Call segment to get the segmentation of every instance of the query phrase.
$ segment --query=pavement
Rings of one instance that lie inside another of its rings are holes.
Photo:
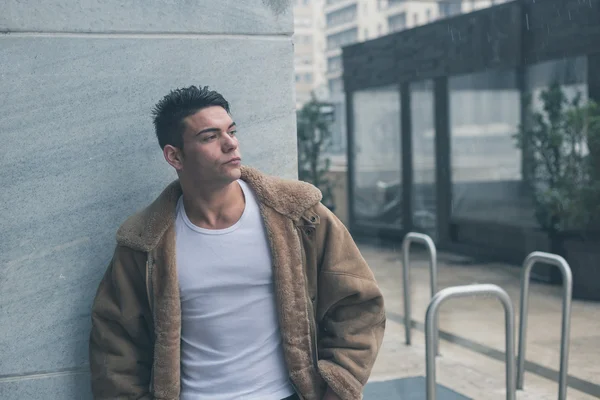
[[[411,253],[412,344],[406,345],[405,340],[402,269],[400,244],[395,248],[374,243],[359,243],[359,248],[374,272],[385,298],[388,321],[384,341],[365,393],[365,400],[424,399],[425,355],[424,324],[426,310],[430,300],[429,265],[426,253],[416,245]],[[437,382],[451,392],[473,399],[506,399],[504,310],[497,299],[490,297],[469,297],[449,300],[441,306],[439,316],[440,338],[440,355],[436,360]],[[530,291],[524,389],[517,391],[517,400],[558,399],[558,377],[560,348],[562,293],[561,287],[531,281]],[[600,303],[572,300],[570,352],[568,362],[568,386],[567,399],[572,400],[600,399]],[[518,348],[519,307],[520,299],[520,267],[499,262],[484,262],[453,254],[438,252],[438,290],[452,286],[485,283],[498,285],[506,291],[511,299],[515,313],[515,353]],[[414,397],[398,394],[398,382],[409,382],[415,389]],[[440,392],[439,400],[451,399]]]

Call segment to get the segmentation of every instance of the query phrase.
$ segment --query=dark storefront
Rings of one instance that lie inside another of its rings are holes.
[[[343,52],[344,78],[348,135],[349,223],[353,234],[400,239],[408,230],[430,234],[441,248],[498,258],[512,262],[521,262],[528,253],[535,250],[548,250],[547,237],[538,227],[525,180],[527,165],[513,137],[523,122],[523,93],[538,98],[539,93],[553,81],[558,81],[568,97],[578,93],[585,98],[600,99],[600,0],[525,0],[508,3],[452,18],[347,47]],[[533,101],[533,108],[543,106]]]

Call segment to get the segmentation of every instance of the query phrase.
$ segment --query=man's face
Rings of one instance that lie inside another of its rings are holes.
[[[236,125],[226,110],[218,106],[214,106],[203,109],[184,119],[185,129],[183,136],[183,149],[178,170],[181,177],[200,184],[205,183],[225,184],[239,179],[241,175],[241,157],[238,146],[238,141],[236,135]]]

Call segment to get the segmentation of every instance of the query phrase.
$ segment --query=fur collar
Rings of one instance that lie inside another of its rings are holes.
[[[118,244],[138,250],[147,252],[156,247],[163,235],[173,222],[175,218],[176,204],[182,192],[178,179],[166,187],[156,200],[143,210],[128,218],[117,231],[117,240]],[[259,202],[294,220],[298,220],[306,210],[312,207],[322,200],[322,194],[318,189],[309,183],[266,175],[251,167],[243,166],[241,179],[248,183],[255,193]]]

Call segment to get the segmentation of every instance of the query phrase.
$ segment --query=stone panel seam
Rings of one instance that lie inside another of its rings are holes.
[[[270,34],[260,34],[246,33],[242,34],[218,33],[192,33],[170,32],[121,32],[117,31],[101,32],[86,32],[44,31],[4,31],[0,30],[0,37],[54,37],[77,38],[119,38],[148,39],[165,38],[188,39],[253,39],[276,40],[288,39],[292,37],[292,33]]]
[[[78,368],[71,368],[45,372],[38,372],[15,374],[0,375],[0,384],[20,381],[50,378],[64,376],[84,374],[89,372],[89,367],[80,367]]]

